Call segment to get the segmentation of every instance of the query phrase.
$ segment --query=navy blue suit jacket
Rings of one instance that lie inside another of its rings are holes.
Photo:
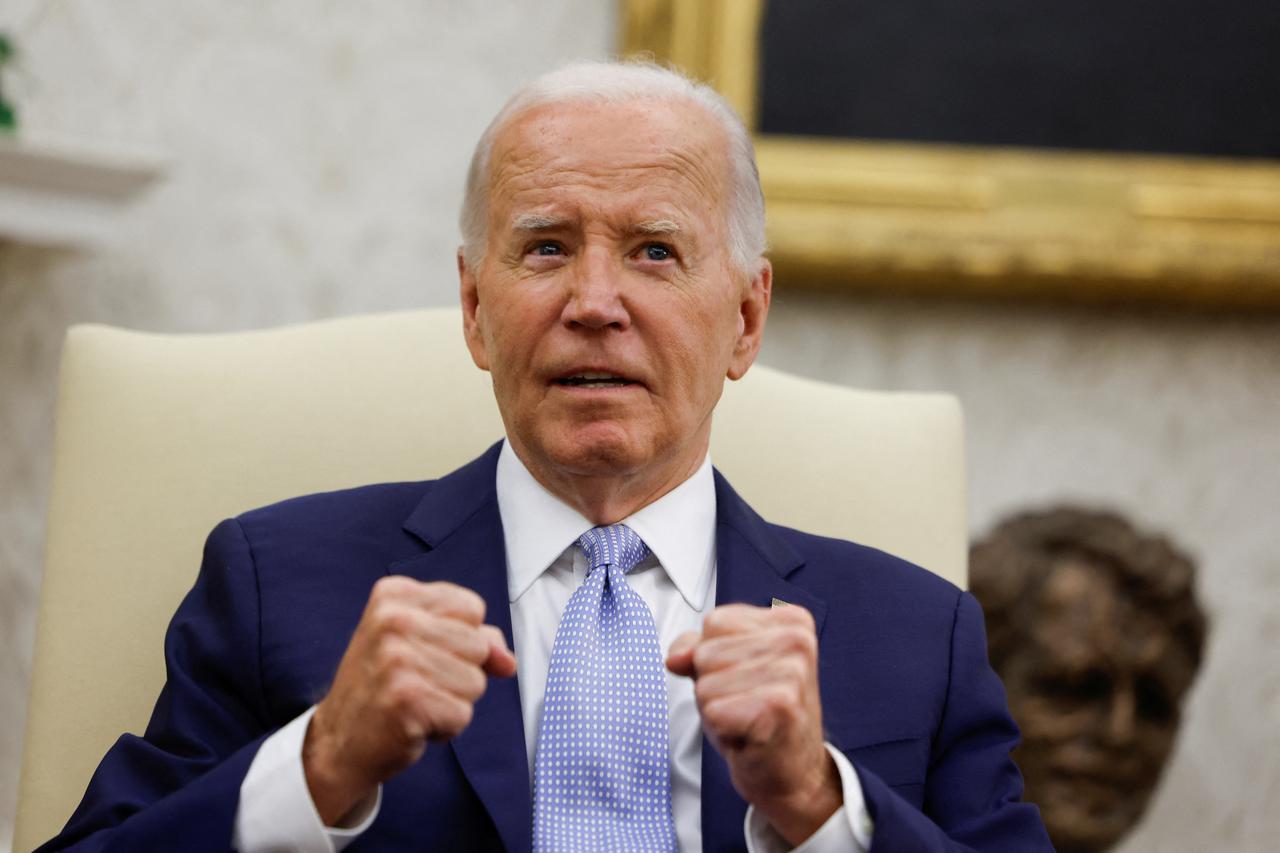
[[[63,833],[40,849],[226,851],[230,844],[241,782],[262,740],[323,697],[376,579],[399,573],[424,581],[449,581],[475,589],[488,603],[488,619],[511,638],[503,537],[495,490],[496,446],[479,459],[438,481],[373,486],[291,500],[222,522],[209,537],[198,579],[173,618],[165,642],[168,677],[144,737],[125,735],[107,752]],[[819,635],[821,691],[828,739],[852,758],[875,826],[873,851],[957,850],[1018,851],[1051,850],[1035,806],[1019,803],[1022,779],[1008,755],[1017,738],[1000,681],[987,664],[981,611],[972,597],[930,573],[873,549],[770,525],[754,513],[716,473],[718,601],[768,605],[774,597],[809,608]],[[492,680],[465,732],[447,744],[431,744],[420,762],[385,784],[381,815],[348,850],[530,850],[531,800],[517,679]],[[724,760],[704,741],[702,764],[702,826],[705,851],[742,850],[745,804],[732,787]]]

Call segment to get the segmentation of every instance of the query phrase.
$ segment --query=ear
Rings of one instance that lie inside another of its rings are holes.
[[[475,364],[482,370],[489,370],[489,363],[482,326],[482,312],[476,270],[468,267],[461,246],[457,252],[457,264],[460,281],[460,297],[463,314],[464,337],[468,348]]]
[[[739,307],[737,336],[727,375],[730,380],[738,380],[746,373],[758,354],[771,300],[772,278],[772,266],[768,259],[761,258],[758,270],[744,291]]]

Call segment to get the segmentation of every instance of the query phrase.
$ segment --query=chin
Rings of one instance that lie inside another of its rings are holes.
[[[643,467],[643,459],[630,445],[620,442],[590,442],[565,447],[553,457],[555,461],[561,468],[574,474],[590,476],[594,475],[605,476],[626,474]]]
[[[1072,792],[1075,796],[1062,792],[1072,798],[1042,807],[1043,819],[1060,852],[1067,853],[1102,851],[1109,849],[1132,829],[1141,815],[1141,809],[1135,809],[1132,802],[1122,802],[1126,795],[1122,790],[1116,789],[1111,796],[1103,796],[1098,792]]]
[[[1108,824],[1100,825],[1083,825],[1077,820],[1064,822],[1045,819],[1046,827],[1058,853],[1103,853],[1113,848],[1131,829],[1133,823],[1127,822],[1122,825]]]
[[[624,474],[643,467],[652,457],[644,442],[639,441],[625,429],[611,425],[594,425],[585,429],[578,429],[537,442],[543,449],[545,455],[557,468],[579,475],[613,475]]]

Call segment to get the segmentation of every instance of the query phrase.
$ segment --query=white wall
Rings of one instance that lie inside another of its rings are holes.
[[[0,245],[0,832],[3,852],[14,801],[49,470],[50,421],[60,336],[70,322],[95,321],[166,331],[246,328],[348,313],[454,301],[455,214],[469,147],[505,95],[520,81],[567,58],[604,56],[612,47],[615,11],[611,0],[419,0],[360,4],[295,0],[114,0],[5,0],[0,27],[16,30],[26,54],[19,86],[27,129],[153,145],[174,158],[170,178],[126,218],[120,239],[104,250],[79,254]],[[960,394],[968,409],[973,528],[983,530],[1005,510],[1062,496],[1104,502],[1171,533],[1203,559],[1202,589],[1214,622],[1206,670],[1193,698],[1181,747],[1149,822],[1124,850],[1262,850],[1280,831],[1280,655],[1280,565],[1273,528],[1280,499],[1280,319],[1217,319],[805,295],[789,291],[782,281],[764,359],[790,370],[866,387],[947,389]]]

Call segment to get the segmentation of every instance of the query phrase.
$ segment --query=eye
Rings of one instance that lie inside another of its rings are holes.
[[[674,254],[668,246],[660,243],[648,243],[643,246],[641,252],[643,258],[650,261],[657,262],[665,261],[672,258]]]
[[[1100,670],[1090,670],[1084,673],[1065,673],[1037,677],[1033,685],[1035,691],[1049,700],[1063,705],[1076,706],[1091,704],[1105,699],[1113,689],[1110,677]]]
[[[1137,708],[1139,715],[1146,719],[1161,722],[1169,721],[1174,718],[1177,712],[1176,699],[1170,696],[1165,688],[1158,680],[1148,677],[1140,677],[1136,682],[1137,702]]]
[[[545,240],[535,243],[530,247],[529,252],[534,255],[544,257],[558,256],[564,253],[564,249],[562,245],[556,241]]]

